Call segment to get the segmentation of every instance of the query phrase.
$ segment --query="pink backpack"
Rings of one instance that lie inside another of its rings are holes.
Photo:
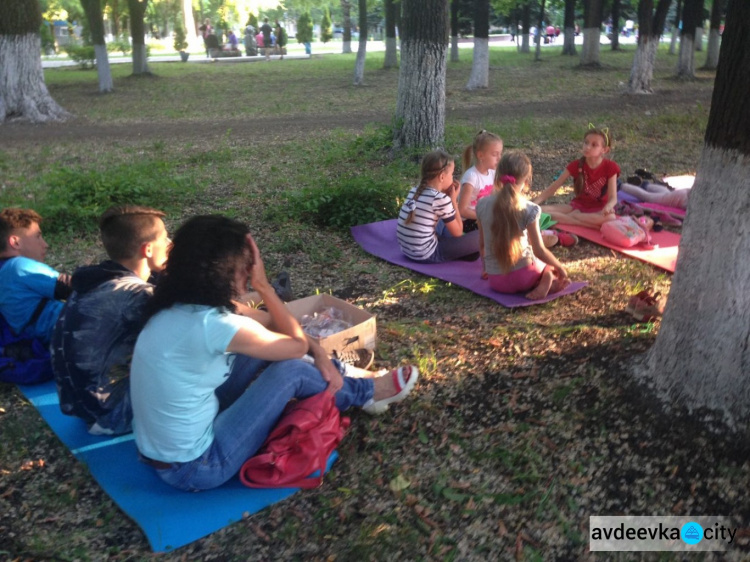
[[[246,486],[254,488],[314,488],[321,484],[329,456],[343,438],[350,424],[349,418],[340,416],[335,404],[335,398],[331,393],[324,391],[309,398],[290,404],[258,453],[243,464],[239,474],[241,482]],[[310,476],[317,472],[317,476]]]
[[[622,216],[601,225],[600,232],[605,240],[617,246],[625,248],[629,248],[642,243],[646,246],[651,246],[651,244],[647,217],[639,217],[636,219],[630,216]]]

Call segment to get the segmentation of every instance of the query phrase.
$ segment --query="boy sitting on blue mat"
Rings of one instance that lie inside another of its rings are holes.
[[[170,243],[163,219],[165,213],[148,207],[127,205],[110,208],[101,216],[99,224],[102,241],[109,258],[97,265],[78,268],[72,278],[73,292],[61,314],[52,334],[52,362],[62,413],[83,418],[92,434],[116,435],[131,432],[132,413],[129,384],[129,371],[134,345],[144,323],[143,309],[153,293],[152,275],[164,269]]]
[[[46,346],[49,342],[53,327],[63,307],[63,301],[71,292],[69,275],[60,273],[43,263],[48,246],[42,235],[40,224],[43,218],[32,209],[6,208],[0,214],[0,313],[13,331],[16,334],[38,339]]]

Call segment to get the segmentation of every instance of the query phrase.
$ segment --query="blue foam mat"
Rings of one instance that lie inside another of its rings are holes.
[[[88,469],[102,488],[128,516],[138,524],[145,534],[154,552],[173,550],[205,536],[241,519],[244,513],[254,513],[295,493],[299,488],[251,489],[243,486],[237,476],[217,489],[194,493],[184,492],[171,487],[160,480],[153,469],[139,461],[133,435],[106,437],[89,435],[82,420],[61,414],[54,382],[33,386],[19,386],[20,390],[38,410],[59,438]],[[327,471],[339,455],[334,451],[328,459]]]

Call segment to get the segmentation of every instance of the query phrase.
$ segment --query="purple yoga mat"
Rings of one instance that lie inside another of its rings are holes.
[[[527,306],[548,302],[562,296],[574,293],[588,284],[584,282],[573,283],[562,291],[549,295],[543,299],[531,301],[520,294],[504,294],[495,292],[490,289],[488,281],[481,279],[481,260],[472,262],[458,261],[435,264],[418,263],[407,259],[401,252],[396,235],[397,219],[384,221],[351,227],[351,232],[356,242],[366,251],[389,262],[429,276],[453,283],[497,302],[508,308]]]

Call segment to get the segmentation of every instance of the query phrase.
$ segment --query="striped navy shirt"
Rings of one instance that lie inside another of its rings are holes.
[[[426,187],[420,195],[417,201],[413,199],[417,189],[415,186],[410,191],[399,213],[397,231],[398,240],[402,251],[408,258],[416,260],[425,260],[434,254],[438,242],[435,227],[440,218],[447,224],[456,218],[456,212],[450,198],[445,194],[431,187]],[[413,207],[414,213],[412,221],[406,225],[406,221]]]

